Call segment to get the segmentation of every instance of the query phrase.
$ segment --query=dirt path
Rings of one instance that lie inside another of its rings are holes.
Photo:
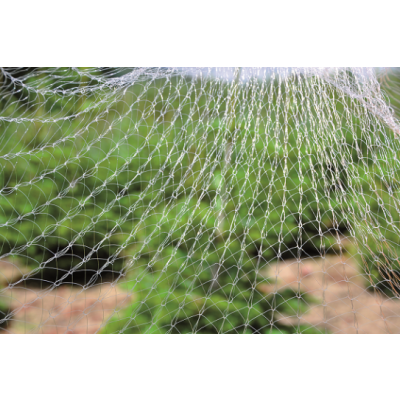
[[[309,324],[318,328],[321,332],[340,333],[363,333],[367,334],[390,333],[400,333],[400,300],[388,297],[375,290],[367,290],[371,285],[365,274],[359,268],[354,261],[350,259],[331,256],[324,260],[320,259],[303,260],[300,265],[295,259],[273,264],[262,275],[274,284],[259,284],[259,290],[268,293],[289,289],[293,291],[294,296],[300,291],[310,297],[312,301],[304,312],[300,313],[298,317],[292,317],[281,315],[277,318],[284,324],[295,326],[299,324]]]
[[[10,308],[17,311],[8,325],[4,333],[33,333],[60,334],[64,333],[73,334],[90,334],[98,332],[104,323],[114,314],[115,310],[123,308],[131,302],[131,296],[119,288],[108,283],[103,283],[85,290],[78,286],[63,286],[45,294],[38,289],[19,287],[8,289],[2,294],[3,301],[7,301]]]
[[[81,285],[63,285],[51,291],[29,286],[17,286],[3,290],[0,294],[0,302],[15,313],[12,317],[5,330],[1,328],[0,333],[72,333],[79,334],[96,333],[113,314],[116,310],[126,307],[132,300],[130,295],[119,287],[110,283],[101,283],[84,290]],[[3,259],[0,263],[0,288],[6,288],[11,284],[18,281],[23,275],[29,273],[29,269]]]
[[[328,257],[324,260],[320,259],[304,260],[299,265],[296,259],[273,264],[262,272],[263,278],[271,282],[258,284],[258,291],[268,294],[283,290],[292,290],[294,297],[299,291],[312,300],[298,316],[280,315],[275,317],[283,324],[295,326],[302,324],[314,326],[322,332],[339,333],[400,333],[400,300],[387,297],[375,291],[367,290],[371,283],[353,260],[336,257]],[[18,310],[7,327],[7,333],[96,333],[115,311],[129,305],[132,301],[132,297],[120,288],[109,283],[102,283],[85,290],[79,285],[62,286],[49,292],[44,291],[37,288],[17,287],[3,291],[0,296],[0,301],[6,301],[12,310]],[[1,262],[0,267],[0,285],[4,287],[26,272],[10,263]]]

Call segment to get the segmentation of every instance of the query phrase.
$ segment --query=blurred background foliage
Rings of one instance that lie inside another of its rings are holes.
[[[334,87],[329,94],[330,100],[321,108],[332,106],[340,119],[328,126],[315,114],[315,120],[297,121],[302,99],[295,93],[287,93],[289,118],[285,121],[278,98],[279,84],[274,81],[274,98],[263,97],[264,104],[272,104],[272,113],[267,117],[267,107],[261,108],[257,120],[249,107],[240,111],[241,103],[239,98],[233,128],[228,134],[222,118],[228,105],[229,86],[225,88],[218,113],[200,123],[195,122],[211,114],[216,100],[212,82],[205,85],[198,81],[190,92],[191,79],[157,79],[150,85],[145,81],[128,88],[101,87],[102,76],[85,75],[85,68],[74,74],[70,69],[53,71],[36,68],[17,73],[29,77],[22,86],[12,82],[8,75],[18,78],[13,70],[4,70],[0,80],[0,145],[2,158],[0,162],[0,224],[8,224],[0,228],[0,255],[18,249],[13,261],[37,271],[24,283],[44,285],[56,282],[86,284],[109,278],[134,293],[133,302],[115,315],[103,332],[148,332],[221,332],[268,333],[295,332],[318,333],[318,329],[302,325],[291,327],[280,323],[279,315],[299,315],[313,300],[305,294],[288,290],[278,293],[264,293],[259,288],[261,268],[279,260],[345,254],[357,258],[374,285],[389,293],[393,290],[399,253],[397,227],[399,219],[398,205],[393,194],[398,194],[399,174],[396,155],[386,138],[394,135],[389,129],[378,132],[365,116],[354,112],[350,118],[352,127],[345,125],[346,109],[356,110],[351,100],[345,101]],[[223,138],[229,138],[231,157],[228,163],[223,162],[226,145]],[[116,76],[111,69],[105,69],[103,77]],[[345,247],[337,243],[346,237],[350,238]],[[218,218],[220,224],[216,234],[212,234]],[[207,181],[209,186],[205,193],[200,190]]]

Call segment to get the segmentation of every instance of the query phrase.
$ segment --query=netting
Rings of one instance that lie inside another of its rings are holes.
[[[398,70],[360,68],[29,68],[3,67],[0,76],[0,333],[400,333],[400,182],[398,109],[400,84]]]

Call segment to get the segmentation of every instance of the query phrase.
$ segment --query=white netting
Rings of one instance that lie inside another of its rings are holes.
[[[398,120],[400,81],[398,70],[353,68],[28,68],[3,67],[0,76],[0,332],[120,333],[370,333],[400,332],[400,239],[400,174],[399,153],[400,125]]]

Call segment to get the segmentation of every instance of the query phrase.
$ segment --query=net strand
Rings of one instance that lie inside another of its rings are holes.
[[[30,68],[0,67],[0,209],[0,332],[33,332],[184,333],[275,333],[400,332],[399,274],[400,190],[398,98],[400,83],[398,70],[348,67],[324,68],[169,68],[77,68]]]

